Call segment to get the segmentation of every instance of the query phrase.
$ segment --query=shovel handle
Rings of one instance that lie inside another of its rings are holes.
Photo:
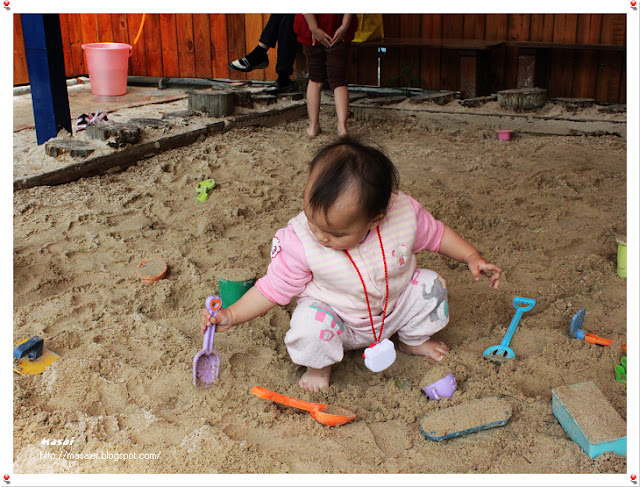
[[[255,395],[261,398],[307,411],[319,410],[321,411],[325,409],[326,405],[317,403],[313,403],[289,397],[258,386],[254,386],[251,391]]]
[[[215,331],[215,325],[209,325],[206,329],[203,340],[203,349],[206,354],[210,355],[213,351]]]
[[[513,334],[519,322],[521,317],[524,312],[531,310],[535,306],[536,302],[534,299],[529,298],[525,298],[516,296],[513,301],[513,304],[516,310],[516,312],[505,336],[501,343],[501,347],[508,347]],[[526,306],[519,306],[522,304]]]
[[[209,296],[206,300],[206,306],[208,310],[212,317],[215,316],[222,305],[222,301],[220,297],[218,296]]]
[[[535,299],[520,297],[516,296],[513,301],[513,304],[517,311],[520,312],[520,315],[525,312],[530,310],[534,307],[536,303]],[[523,304],[525,306],[519,306]]]
[[[591,344],[595,344],[605,346],[610,346],[613,342],[613,340],[603,338],[591,333],[585,333],[584,340],[586,342]]]
[[[214,340],[215,332],[215,325],[210,325],[212,326],[208,326],[205,332],[203,342],[203,349],[209,354],[213,353]],[[209,296],[206,300],[206,305],[207,309],[213,318],[217,313],[221,307],[222,301],[218,296]]]

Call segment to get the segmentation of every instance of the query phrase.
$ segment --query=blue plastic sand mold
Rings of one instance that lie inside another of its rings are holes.
[[[612,452],[621,456],[626,456],[627,450],[626,423],[620,416],[593,382],[585,382],[552,389],[552,409],[553,413],[572,440],[578,444],[592,459],[606,452]]]
[[[419,426],[422,433],[425,437],[433,441],[440,441],[478,432],[492,428],[506,425],[511,418],[512,412],[511,406],[506,400],[496,397],[490,397],[475,400],[430,412],[421,419]]]
[[[44,346],[44,340],[38,336],[34,336],[17,346],[13,351],[14,358],[21,359],[26,355],[29,359],[34,360],[41,356],[43,354]]]

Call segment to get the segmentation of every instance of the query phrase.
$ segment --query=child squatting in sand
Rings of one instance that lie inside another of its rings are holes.
[[[486,261],[477,250],[450,227],[437,220],[414,199],[398,190],[398,172],[389,158],[379,150],[350,138],[343,138],[320,149],[313,159],[304,193],[304,210],[275,233],[268,272],[239,300],[227,308],[221,308],[213,319],[206,309],[201,311],[202,333],[213,323],[219,333],[259,316],[279,305],[286,305],[296,296],[297,302],[285,340],[292,362],[307,368],[297,384],[311,393],[329,385],[332,365],[342,360],[345,350],[364,349],[374,342],[398,334],[399,349],[407,354],[422,355],[439,362],[449,350],[449,346],[431,337],[448,323],[449,316],[446,283],[435,271],[416,268],[416,252],[427,249],[467,264],[475,281],[483,274],[489,278],[491,288],[498,290],[502,269]]]

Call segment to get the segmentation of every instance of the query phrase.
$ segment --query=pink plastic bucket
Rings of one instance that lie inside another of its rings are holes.
[[[501,140],[506,141],[511,139],[512,134],[512,130],[497,130],[498,140]]]
[[[131,55],[132,49],[132,45],[121,43],[93,43],[81,45],[84,51],[85,51],[92,93],[95,95],[106,96],[117,96],[126,94],[127,85],[128,60]]]

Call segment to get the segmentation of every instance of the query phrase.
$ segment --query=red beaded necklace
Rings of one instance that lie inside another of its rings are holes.
[[[378,336],[376,337],[371,308],[365,283],[363,278],[355,262],[347,250],[344,250],[355,269],[359,277],[363,287],[367,304],[374,340],[376,344],[380,342],[384,325],[387,309],[388,299],[389,295],[388,274],[386,259],[383,245],[378,224],[376,228],[380,245],[384,265],[386,290],[385,301],[380,332]]]

